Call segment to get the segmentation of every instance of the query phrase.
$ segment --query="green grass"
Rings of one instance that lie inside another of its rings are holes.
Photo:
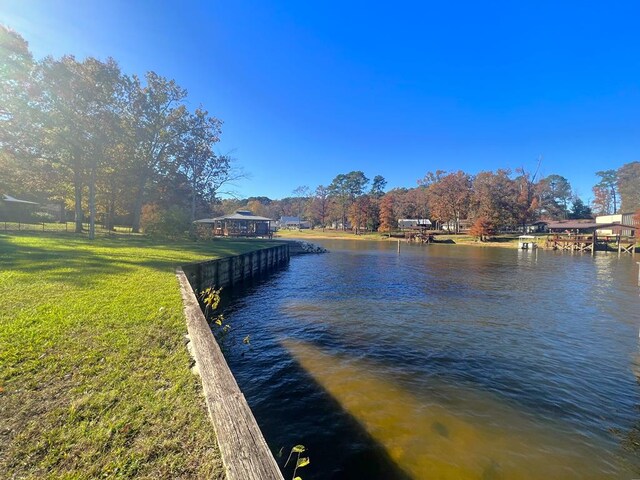
[[[244,240],[218,240],[206,243],[162,243],[139,237],[100,238],[92,242],[78,235],[28,234],[0,235],[0,471],[3,478],[223,478],[215,437],[205,409],[198,377],[189,372],[190,360],[183,341],[186,328],[175,268],[179,264],[245,252],[265,246],[267,242]]]

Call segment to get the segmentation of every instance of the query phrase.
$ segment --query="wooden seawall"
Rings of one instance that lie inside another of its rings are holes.
[[[289,245],[279,245],[237,256],[218,259],[197,264],[189,264],[177,269],[176,274],[180,283],[190,342],[190,349],[196,363],[196,367],[201,378],[208,411],[215,429],[227,480],[283,480],[283,476],[237,383],[230,370],[193,291],[211,286],[227,287],[285,264],[289,261]]]
[[[193,289],[200,290],[212,286],[225,288],[270,271],[289,262],[289,244],[282,244],[276,246],[247,253],[236,256],[217,259],[199,263],[183,264],[182,269],[187,276]]]

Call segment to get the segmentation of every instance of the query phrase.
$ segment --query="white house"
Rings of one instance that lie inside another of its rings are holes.
[[[432,222],[428,219],[398,219],[398,227],[401,229],[414,229],[416,228],[427,229],[431,228]]]
[[[311,228],[311,222],[303,220],[299,217],[295,216],[282,216],[277,223],[278,228],[283,229],[306,229]]]

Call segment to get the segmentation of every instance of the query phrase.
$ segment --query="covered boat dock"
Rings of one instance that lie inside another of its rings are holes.
[[[613,250],[617,249],[618,253],[630,253],[635,256],[635,245],[637,241],[637,226],[618,223],[612,223],[604,224],[593,221],[567,221],[548,222],[548,230],[551,234],[547,236],[546,247],[556,250],[562,250],[584,252],[589,252],[593,255],[597,249],[602,250],[610,250],[613,243]],[[614,235],[598,235],[598,230],[611,230]],[[633,236],[622,236],[622,230],[631,230]]]

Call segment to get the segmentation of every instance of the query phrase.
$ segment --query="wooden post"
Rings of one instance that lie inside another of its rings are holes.
[[[398,238],[397,245],[397,252],[399,255],[400,251],[400,241]]]
[[[593,257],[595,254],[595,249],[596,245],[597,237],[596,231],[594,230],[592,239],[591,254]]]
[[[618,235],[617,237],[618,255],[619,257],[621,254],[621,235]]]

